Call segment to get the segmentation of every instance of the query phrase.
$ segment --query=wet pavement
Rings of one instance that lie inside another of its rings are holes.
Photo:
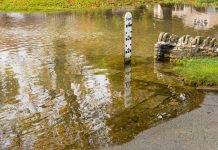
[[[203,103],[195,110],[182,115],[169,121],[156,126],[142,132],[138,135],[130,142],[119,146],[111,147],[110,150],[131,150],[135,149],[140,150],[218,150],[218,93],[208,93],[205,98]]]

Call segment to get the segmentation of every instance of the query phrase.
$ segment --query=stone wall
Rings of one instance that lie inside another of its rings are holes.
[[[200,36],[192,37],[189,35],[185,35],[181,37],[180,37],[176,35],[162,32],[158,37],[158,41],[155,45],[155,56],[156,60],[161,61],[173,61],[176,59],[188,58],[195,57],[197,58],[202,57],[213,57],[218,56],[218,43],[216,39],[214,38],[209,37],[205,38]]]

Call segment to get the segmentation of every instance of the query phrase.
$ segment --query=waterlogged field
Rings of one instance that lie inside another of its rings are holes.
[[[160,32],[168,32],[180,35],[187,34],[217,37],[218,11],[213,7],[198,9],[188,5],[172,6],[156,5],[137,8],[108,9],[99,11],[88,10],[58,13],[0,13],[0,149],[101,149],[113,145],[123,144],[133,139],[139,132],[199,107],[204,98],[204,93],[200,92],[189,86],[185,86],[174,76],[169,71],[171,67],[167,64],[154,63],[154,45]],[[123,65],[124,40],[123,35],[123,15],[127,10],[133,12],[133,36],[132,65]],[[209,20],[207,26],[198,25],[193,22],[197,18]],[[125,77],[131,73],[131,78]],[[123,96],[129,91],[129,95]]]

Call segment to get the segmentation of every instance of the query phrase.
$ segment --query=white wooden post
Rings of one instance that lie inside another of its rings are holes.
[[[124,33],[125,37],[125,46],[124,57],[124,61],[125,63],[131,61],[131,57],[132,45],[132,14],[129,12],[128,11],[125,15],[125,25],[124,29],[125,35]]]

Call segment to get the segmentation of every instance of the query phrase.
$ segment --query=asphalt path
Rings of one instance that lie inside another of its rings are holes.
[[[218,93],[207,93],[201,107],[196,109],[192,111],[179,116],[178,117],[161,124],[144,131],[139,134],[131,141],[122,145],[111,147],[107,149],[112,150],[218,150]]]

